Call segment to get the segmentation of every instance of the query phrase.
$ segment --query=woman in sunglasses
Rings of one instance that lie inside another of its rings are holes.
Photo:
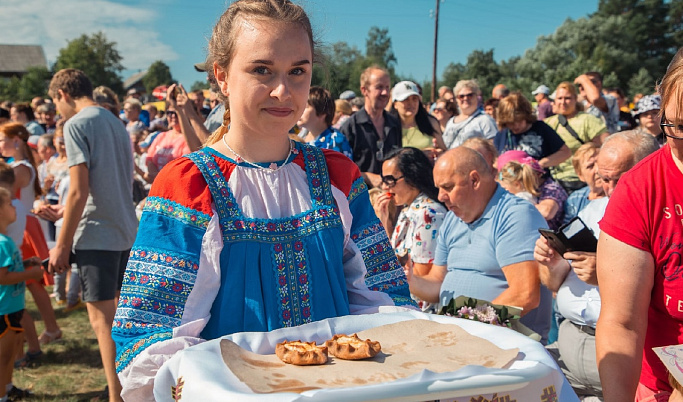
[[[408,147],[394,150],[389,153],[382,166],[382,180],[381,189],[385,192],[377,197],[376,206],[377,212],[390,238],[391,244],[403,266],[409,258],[413,263],[415,275],[427,275],[432,265],[436,243],[436,234],[448,210],[438,201],[438,190],[434,185],[432,173],[432,165],[427,156],[421,151],[415,148]],[[396,222],[389,221],[391,214],[389,210],[392,199],[395,203],[395,208],[402,208]]]
[[[176,109],[170,105],[167,105],[166,114],[169,130],[158,134],[148,149],[146,162],[147,172],[143,178],[148,183],[152,183],[161,169],[169,162],[191,152],[181,129],[180,122]]]
[[[485,113],[479,107],[479,96],[481,92],[475,80],[461,80],[456,85],[454,89],[455,97],[460,113],[447,124],[446,129],[443,135],[443,139],[447,148],[451,149],[460,145],[469,138],[476,137],[482,137],[490,140],[494,139],[498,131],[494,119]]]
[[[449,99],[439,98],[436,102],[435,106],[432,111],[433,116],[438,120],[442,132],[445,132],[447,125],[458,113],[458,109],[453,100]]]

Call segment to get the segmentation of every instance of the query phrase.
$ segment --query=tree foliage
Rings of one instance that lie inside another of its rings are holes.
[[[156,61],[151,64],[142,80],[142,82],[148,94],[151,94],[154,89],[158,86],[163,85],[169,85],[173,82],[173,78],[171,74],[169,66],[162,61]]]
[[[392,70],[397,62],[397,60],[393,52],[391,39],[388,34],[388,29],[384,28],[384,29],[375,26],[371,27],[366,40],[366,57],[375,63]]]
[[[198,90],[201,90],[210,89],[210,84],[206,81],[200,81],[198,80],[193,83],[190,88],[190,92]]]
[[[77,38],[68,42],[66,46],[60,50],[53,68],[54,72],[66,68],[75,68],[83,71],[90,79],[95,87],[102,85],[106,86],[118,93],[122,93],[123,87],[121,79],[119,75],[124,68],[121,63],[122,58],[117,49],[115,42],[109,42],[101,31],[89,36],[84,34]]]
[[[51,74],[46,67],[39,66],[37,67],[30,67],[27,71],[21,78],[13,77],[9,80],[4,81],[0,81],[0,100],[23,101],[28,101],[37,96],[45,96],[47,91]]]
[[[366,50],[365,55],[357,48],[344,42],[338,42],[321,49],[321,59],[319,64],[314,67],[312,83],[329,89],[334,97],[338,97],[341,92],[352,89],[360,97],[360,76],[364,69],[374,64],[388,69],[393,83],[399,80],[394,71],[394,66],[396,62],[396,58],[393,52],[391,39],[387,29],[381,29],[373,26],[369,31],[366,43]]]

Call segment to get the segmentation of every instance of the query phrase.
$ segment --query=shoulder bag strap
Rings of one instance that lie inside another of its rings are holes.
[[[566,128],[569,133],[578,141],[582,144],[586,143],[581,139],[573,128],[569,125],[567,120],[565,116],[560,114],[559,116],[558,114],[558,122],[565,128]]]

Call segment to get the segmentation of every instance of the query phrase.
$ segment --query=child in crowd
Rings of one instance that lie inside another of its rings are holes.
[[[16,357],[15,368],[23,367],[36,360],[42,355],[41,347],[33,319],[30,314],[24,314],[21,319],[21,326],[23,330],[23,335],[22,346]],[[6,234],[12,239],[15,245],[19,246],[24,242],[27,217],[29,212],[19,198],[12,197],[12,204],[15,209],[15,220],[8,226]],[[0,188],[6,189],[12,195],[16,179],[14,169],[8,164],[0,160]],[[23,348],[23,340],[26,341],[28,348],[24,354]]]
[[[540,181],[540,174],[529,164],[524,164],[514,161],[510,161],[505,164],[499,172],[498,180],[502,187],[511,193],[518,197],[525,199],[535,205],[538,201]]]
[[[8,401],[8,396],[24,397],[28,395],[27,391],[16,388],[12,383],[12,377],[14,366],[14,357],[18,352],[17,348],[20,344],[20,335],[23,330],[20,323],[24,312],[25,296],[25,281],[32,279],[39,280],[43,276],[39,260],[34,259],[29,261],[32,269],[25,270],[19,251],[13,240],[7,234],[8,226],[16,220],[16,211],[11,202],[12,198],[10,192],[4,188],[0,188],[0,313],[1,317],[0,324],[0,402]]]

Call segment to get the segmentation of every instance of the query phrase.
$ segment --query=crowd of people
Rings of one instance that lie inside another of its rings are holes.
[[[80,70],[66,69],[55,73],[47,94],[28,103],[3,102],[0,112],[0,250],[0,384],[0,402],[30,395],[12,384],[12,370],[40,360],[42,346],[63,337],[53,309],[71,311],[85,306],[99,345],[110,400],[151,400],[155,373],[177,351],[206,340],[241,331],[266,331],[344,315],[417,308],[434,313],[458,295],[522,309],[521,322],[538,334],[580,398],[586,401],[678,401],[683,390],[652,351],[652,347],[683,343],[679,281],[683,194],[683,51],[679,51],[659,85],[629,104],[620,88],[602,88],[602,74],[591,71],[551,88],[542,83],[531,93],[512,92],[500,83],[486,100],[475,78],[439,88],[436,102],[425,102],[419,85],[408,80],[392,84],[388,70],[375,64],[362,71],[359,96],[349,89],[335,99],[327,88],[310,85],[316,54],[311,25],[303,9],[287,0],[240,0],[231,4],[213,29],[206,61],[194,67],[206,73],[212,88],[207,99],[202,91],[187,92],[179,83],[169,86],[164,109],[148,103],[133,88],[122,101],[107,87],[95,87]],[[561,255],[538,230],[561,231],[580,221],[596,236],[597,250],[571,250]],[[39,336],[30,315],[24,313],[24,289],[31,291],[46,329]],[[45,287],[53,285],[53,303]]]

